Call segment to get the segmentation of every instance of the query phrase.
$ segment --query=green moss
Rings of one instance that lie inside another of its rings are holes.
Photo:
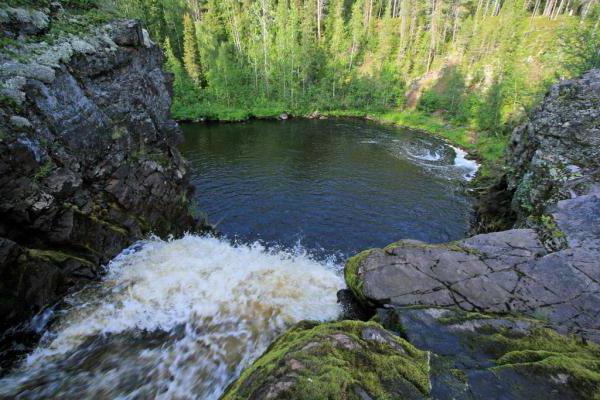
[[[534,227],[538,232],[540,239],[545,246],[550,249],[556,251],[567,247],[566,235],[558,226],[552,215],[542,215],[538,216],[530,216],[528,219],[528,223]]]
[[[28,257],[36,259],[41,259],[45,261],[60,265],[70,260],[75,260],[81,263],[89,266],[94,268],[94,264],[87,260],[83,258],[67,253],[59,251],[48,250],[32,249],[28,249],[27,252]]]
[[[411,248],[430,249],[434,248],[439,249],[446,249],[446,250],[472,254],[477,254],[476,250],[468,248],[461,247],[458,241],[438,244],[432,244],[421,242],[402,240],[388,245],[382,250],[389,251],[398,248],[404,247]]]
[[[49,175],[53,169],[54,165],[51,161],[47,161],[39,167],[36,171],[32,178],[34,181],[38,182]]]
[[[429,373],[428,354],[417,349],[402,339],[392,336],[392,340],[404,351],[396,351],[388,344],[372,341],[366,342],[361,336],[362,329],[369,327],[384,329],[374,322],[344,321],[318,325],[308,322],[301,323],[280,337],[261,358],[245,371],[223,396],[223,400],[246,399],[271,380],[291,377],[293,381],[282,398],[291,399],[333,399],[356,398],[351,388],[355,385],[362,388],[374,398],[381,399],[392,399],[390,393],[386,390],[385,383],[402,381],[425,396],[429,391]],[[331,337],[341,334],[350,341],[352,348],[336,345]],[[296,363],[297,368],[290,368],[290,362]]]
[[[536,328],[526,334],[520,334],[505,329],[490,335],[478,337],[490,353],[496,356],[497,360],[495,369],[512,368],[548,375],[564,374],[569,376],[568,384],[575,390],[581,394],[582,398],[600,399],[600,346],[592,343],[583,343],[580,339],[570,336],[563,336],[552,330],[544,328]]]
[[[97,26],[107,23],[116,17],[114,11],[108,7],[97,7],[92,4],[94,2],[85,2],[89,4],[84,4],[74,0],[71,5],[63,3],[66,8],[66,12],[58,17],[53,19],[49,31],[44,38],[47,41],[52,43],[63,37],[70,35],[82,36],[91,32]]]
[[[117,140],[125,136],[128,132],[126,128],[121,126],[116,126],[111,135],[111,137],[113,140]]]
[[[359,270],[361,262],[370,254],[375,250],[371,249],[370,250],[366,250],[348,259],[345,266],[344,271],[344,275],[346,283],[348,287],[353,293],[357,299],[366,304],[368,304],[368,301],[363,292],[363,287],[364,283],[359,274]]]
[[[93,213],[85,213],[77,206],[73,204],[69,203],[64,203],[63,207],[72,209],[76,213],[80,215],[85,218],[89,219],[95,223],[103,226],[117,234],[128,237],[129,233],[127,229],[123,228],[123,227],[109,221],[103,219]]]
[[[450,373],[457,379],[461,382],[463,383],[467,383],[468,382],[468,378],[465,372],[462,370],[454,368],[452,368],[451,370],[450,368]]]
[[[442,316],[436,320],[442,324],[451,325],[458,324],[473,320],[492,319],[495,317],[489,315],[483,314],[476,312],[470,312],[458,309],[453,309],[452,315],[448,317]]]
[[[5,109],[9,111],[14,114],[18,114],[22,113],[23,109],[22,105],[18,104],[14,99],[6,95],[7,94],[0,93],[0,107]]]

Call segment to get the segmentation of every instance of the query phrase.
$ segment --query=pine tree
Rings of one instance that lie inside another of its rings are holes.
[[[199,63],[198,51],[196,34],[194,24],[189,14],[185,14],[183,18],[184,26],[183,47],[184,53],[183,58],[184,68],[191,79],[198,85],[201,83],[201,71]]]

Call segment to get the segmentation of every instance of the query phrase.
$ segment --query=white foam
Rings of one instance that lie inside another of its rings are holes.
[[[454,161],[454,166],[460,169],[465,171],[463,178],[468,181],[474,178],[480,166],[475,160],[470,160],[465,157],[469,154],[463,150],[459,148],[454,146],[449,146],[454,150],[456,154]]]
[[[413,158],[425,161],[438,161],[442,158],[441,154],[435,151],[426,150],[426,153],[421,155],[414,154],[408,151],[406,152]]]
[[[324,265],[303,254],[267,250],[259,244],[235,246],[224,240],[189,235],[179,240],[165,241],[155,239],[144,242],[139,252],[126,251],[112,262],[101,286],[72,297],[73,306],[44,344],[28,357],[21,373],[0,380],[0,397],[18,392],[21,386],[33,380],[53,382],[48,377],[64,374],[59,385],[50,383],[38,392],[39,397],[92,397],[101,393],[110,397],[150,396],[160,398],[193,398],[216,399],[241,370],[260,355],[274,338],[295,322],[306,319],[325,320],[336,318],[340,312],[335,293],[345,285],[334,265]],[[93,379],[88,379],[90,372],[72,368],[68,372],[61,369],[65,359],[74,358],[73,351],[92,346],[92,338],[126,336],[134,332],[177,332],[178,328],[182,332],[168,337],[161,346],[152,345],[137,351],[128,350],[123,353],[117,367],[100,372],[91,367]],[[148,376],[133,391],[121,377],[133,370],[146,367]]]

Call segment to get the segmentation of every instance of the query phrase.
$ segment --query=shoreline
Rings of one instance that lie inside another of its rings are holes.
[[[284,121],[290,119],[306,119],[310,120],[329,119],[354,119],[370,121],[384,125],[388,125],[416,130],[441,139],[453,148],[457,148],[466,153],[465,159],[476,163],[478,167],[475,173],[467,180],[469,185],[474,187],[474,183],[486,179],[492,178],[498,173],[496,167],[492,173],[491,166],[498,167],[499,165],[503,168],[505,164],[502,160],[504,155],[496,152],[492,155],[487,154],[479,149],[477,141],[468,141],[472,133],[467,126],[452,126],[447,122],[427,113],[415,112],[390,111],[383,113],[373,113],[351,110],[334,110],[322,112],[316,111],[301,114],[285,113],[255,116],[251,114],[245,119],[225,119],[213,118],[191,119],[176,119],[179,124],[192,124],[196,123],[207,124],[225,124],[244,123],[257,120],[278,121]]]

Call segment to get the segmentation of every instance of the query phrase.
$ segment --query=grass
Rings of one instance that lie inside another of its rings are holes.
[[[171,112],[173,119],[188,121],[210,121],[233,122],[239,122],[246,121],[250,119],[277,119],[281,114],[288,113],[288,111],[285,107],[277,105],[258,105],[251,107],[232,107],[206,102],[190,105],[181,104],[175,99]]]

